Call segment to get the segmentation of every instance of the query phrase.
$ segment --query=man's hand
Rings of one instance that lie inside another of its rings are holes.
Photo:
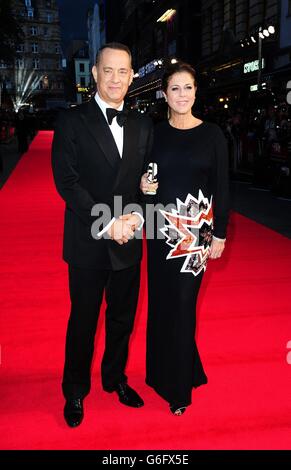
[[[134,232],[142,223],[142,220],[140,216],[136,214],[131,214],[133,213],[129,214],[122,215],[118,218],[120,219],[127,222],[131,227]]]
[[[134,234],[134,231],[130,223],[128,223],[128,220],[119,218],[119,219],[115,220],[113,224],[110,227],[107,232],[111,239],[116,241],[117,243],[121,245],[128,242],[129,239],[133,238]]]
[[[213,239],[211,245],[209,258],[211,259],[215,259],[220,258],[225,247],[225,240],[219,240]]]

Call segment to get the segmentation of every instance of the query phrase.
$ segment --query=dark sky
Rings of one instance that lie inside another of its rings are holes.
[[[86,20],[87,12],[88,8],[92,6],[95,2],[95,0],[56,0],[59,7],[61,25],[62,37],[62,41],[65,53],[68,42],[72,39],[87,39],[87,33]]]

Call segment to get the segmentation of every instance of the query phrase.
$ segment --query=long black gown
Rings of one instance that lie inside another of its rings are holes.
[[[203,122],[192,129],[182,130],[174,128],[167,121],[156,125],[155,131],[152,161],[157,163],[159,187],[156,196],[152,197],[151,203],[162,205],[159,210],[155,209],[156,234],[154,239],[149,239],[152,235],[152,222],[147,221],[148,269],[148,309],[146,383],[172,405],[190,405],[192,388],[208,382],[202,365],[195,340],[196,312],[196,302],[206,264],[212,237],[225,238],[228,215],[228,164],[226,140],[220,128],[212,123]],[[170,204],[173,207],[162,208]]]

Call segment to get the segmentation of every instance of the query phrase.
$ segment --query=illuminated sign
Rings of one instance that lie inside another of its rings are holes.
[[[89,92],[89,88],[85,87],[81,87],[77,86],[77,89],[78,93],[87,93]]]
[[[250,86],[250,91],[258,91],[258,85],[256,84]],[[264,83],[261,83],[261,87],[262,89],[266,89],[266,82],[262,82]]]
[[[145,67],[144,66],[140,68],[138,72],[139,76],[140,77],[144,77],[145,75]]]
[[[157,19],[157,22],[166,22],[168,21],[175,15],[176,11],[175,9],[168,9],[162,16]]]
[[[152,72],[156,69],[158,64],[159,64],[157,60],[154,60],[139,69],[138,71],[139,77],[143,77],[148,74]]]
[[[259,60],[255,60],[244,64],[244,73],[248,73],[253,72],[259,70]],[[265,61],[263,57],[262,62],[262,70],[265,66]]]

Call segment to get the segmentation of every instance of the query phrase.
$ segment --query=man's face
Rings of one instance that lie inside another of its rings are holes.
[[[92,72],[97,86],[97,90],[100,97],[112,107],[117,108],[121,105],[127,92],[128,88],[132,81],[133,77],[133,72],[129,55],[126,51],[106,48],[102,52],[98,65],[93,65]]]

